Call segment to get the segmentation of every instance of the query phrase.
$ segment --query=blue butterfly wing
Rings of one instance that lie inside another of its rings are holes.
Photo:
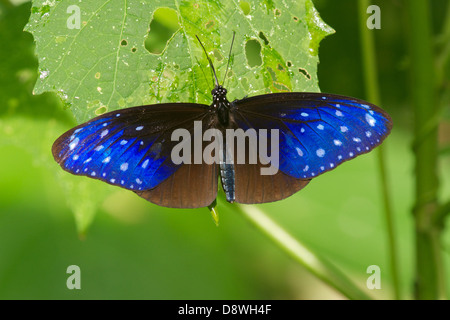
[[[335,168],[342,163],[370,151],[381,143],[391,131],[392,123],[390,116],[380,108],[363,100],[336,95],[317,93],[277,93],[238,100],[233,103],[236,126],[244,129],[248,128],[263,129],[279,129],[279,170],[288,175],[300,179],[310,179]]]
[[[202,121],[205,129],[213,124],[214,120],[209,114],[206,105],[183,103],[176,103],[134,107],[110,112],[95,118],[70,130],[57,139],[52,148],[53,156],[63,169],[73,174],[82,175],[101,180],[110,184],[134,191],[151,202],[171,207],[189,207],[199,202],[201,206],[209,205],[215,198],[214,190],[217,190],[217,175],[215,166],[205,166],[194,170],[197,166],[189,165],[178,165],[173,163],[171,157],[172,148],[180,141],[172,141],[171,137],[173,130],[181,127],[193,133],[194,121]],[[209,176],[208,184],[200,191],[205,195],[195,194],[171,188],[171,184],[195,184],[197,179],[201,179],[203,175]],[[185,166],[176,176],[183,181],[172,181],[169,185],[162,183]],[[170,202],[172,192],[176,202]],[[161,184],[164,191],[157,190]]]

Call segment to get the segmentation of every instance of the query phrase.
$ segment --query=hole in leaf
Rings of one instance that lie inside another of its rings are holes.
[[[161,54],[166,47],[168,42],[173,35],[180,27],[177,14],[175,10],[169,8],[163,7],[164,8],[159,8],[154,12],[152,22],[151,20],[149,31],[147,36],[145,40],[145,47],[150,53],[155,54]]]
[[[292,66],[292,62],[291,61],[287,61],[287,67],[291,67]]]
[[[134,53],[138,50],[136,49],[138,48],[134,47],[130,50]]]
[[[250,90],[249,89],[248,79],[244,77],[244,78],[241,79],[241,84],[244,90],[246,91]]]
[[[208,29],[210,29],[214,27],[215,23],[215,21],[213,20],[208,21],[205,25],[205,28]]]
[[[276,17],[280,17],[281,15],[281,10],[277,9],[274,10],[274,14]]]
[[[215,58],[217,61],[221,61],[223,60],[223,56],[218,49],[214,49],[213,52],[213,54]]]
[[[295,16],[294,15],[293,20],[296,22],[300,21],[299,20],[299,18]]]
[[[95,114],[98,115],[104,114],[107,110],[107,107],[106,106],[102,106],[100,107],[95,110]]]
[[[278,70],[283,71],[285,71],[285,68],[280,64],[277,65]]]
[[[271,67],[267,67],[267,69],[271,77],[273,82],[276,82],[277,81],[277,77],[275,72]]]
[[[127,40],[125,40],[125,39],[121,41],[121,46],[127,46],[128,43]]]
[[[291,91],[289,87],[282,83],[278,82],[273,82],[273,85],[275,89],[281,92],[289,92]]]
[[[249,3],[245,1],[240,1],[239,3],[240,7],[244,14],[245,15],[249,15],[251,8]]]
[[[304,75],[309,81],[311,78],[310,74],[308,73],[306,69],[302,68],[299,68],[298,71]]]
[[[258,66],[262,65],[261,50],[261,45],[258,40],[253,39],[252,40],[248,40],[245,45],[245,52],[247,60],[248,66],[252,68]]]
[[[269,43],[268,39],[266,37],[262,31],[259,33],[259,37],[263,40],[265,45],[267,46]]]

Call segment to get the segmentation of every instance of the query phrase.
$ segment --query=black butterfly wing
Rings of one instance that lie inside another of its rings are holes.
[[[178,128],[186,129],[193,135],[194,121],[202,121],[203,130],[214,124],[214,118],[208,111],[206,105],[183,103],[170,103],[129,108],[107,113],[93,119],[70,130],[57,139],[52,148],[53,156],[63,169],[73,174],[82,175],[101,180],[107,183],[137,192],[141,196],[148,200],[157,204],[169,207],[196,207],[195,204],[209,205],[215,199],[217,188],[217,165],[202,164],[200,168],[194,169],[191,165],[175,164],[171,158],[172,149],[180,141],[172,141],[171,137],[174,130]],[[201,190],[192,188],[182,191],[167,187],[168,183],[181,186],[186,185],[190,186],[206,178],[207,182],[198,185]],[[163,196],[149,196],[149,194],[157,194],[163,192]]]
[[[245,165],[239,164],[235,164],[235,201],[239,203],[248,204],[254,204],[272,202],[284,199],[292,195],[305,187],[310,181],[310,179],[298,179],[290,176],[280,171],[273,175],[261,175],[261,168],[266,167],[259,163],[257,164],[249,164]]]
[[[278,165],[279,171],[273,177],[261,175],[260,169],[264,165],[235,165],[236,175],[236,201],[244,203],[259,203],[284,199],[304,187],[313,178],[336,167],[340,164],[361,154],[368,152],[381,143],[389,133],[392,127],[392,123],[388,114],[378,107],[362,100],[342,96],[318,93],[277,93],[248,98],[241,100],[234,101],[232,111],[234,126],[244,129],[253,128],[257,130],[268,129],[268,142],[270,143],[271,129],[277,129],[279,133],[279,161]]]
[[[238,161],[238,154],[242,151],[235,145],[234,150],[235,190],[235,202],[246,204],[254,204],[272,202],[284,199],[304,188],[310,181],[310,179],[299,179],[286,174],[280,170],[276,170],[273,174],[262,174],[262,168],[267,169],[270,165],[261,163],[259,156],[254,164],[250,159],[250,143],[248,139],[245,146],[245,160],[243,164]],[[267,150],[271,150],[271,140],[270,129],[275,129],[278,124],[271,119],[267,118],[262,119],[251,115],[244,115],[238,111],[233,114],[233,120],[231,125],[232,129],[241,129],[245,131],[249,129],[267,129],[268,134],[267,145]],[[259,152],[259,146],[256,151]],[[283,162],[283,159],[278,160]]]

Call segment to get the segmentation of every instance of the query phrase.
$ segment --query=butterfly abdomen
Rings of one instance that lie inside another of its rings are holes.
[[[234,165],[229,163],[221,162],[220,165],[220,173],[222,184],[223,189],[225,193],[227,201],[231,203],[235,202],[235,172]]]

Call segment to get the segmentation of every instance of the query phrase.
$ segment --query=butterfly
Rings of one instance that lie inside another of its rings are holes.
[[[211,105],[192,103],[166,103],[133,107],[105,113],[64,133],[54,143],[52,149],[53,156],[63,169],[75,175],[82,175],[133,191],[141,197],[160,206],[179,208],[196,208],[210,206],[217,197],[219,176],[228,201],[249,204],[270,202],[285,199],[303,188],[314,178],[337,167],[344,162],[370,151],[382,143],[392,130],[392,120],[384,110],[368,102],[354,98],[332,94],[301,92],[284,92],[248,97],[230,102],[227,98],[227,90],[219,82],[211,60],[201,41],[197,38],[206,55],[215,79]],[[231,131],[245,133],[243,145],[227,143],[235,138],[226,135]],[[266,144],[266,155],[252,160],[250,149],[256,146],[254,153],[261,155],[263,136]],[[180,131],[188,134],[181,147],[181,139],[174,139],[174,133]],[[263,170],[273,166],[267,159],[276,159],[275,170],[263,175]],[[178,156],[188,161],[174,160],[174,150],[178,150]],[[249,131],[266,134],[259,136],[245,135]],[[225,143],[211,145],[221,137]],[[198,151],[190,155],[186,150]],[[212,133],[204,140],[206,132]]]

